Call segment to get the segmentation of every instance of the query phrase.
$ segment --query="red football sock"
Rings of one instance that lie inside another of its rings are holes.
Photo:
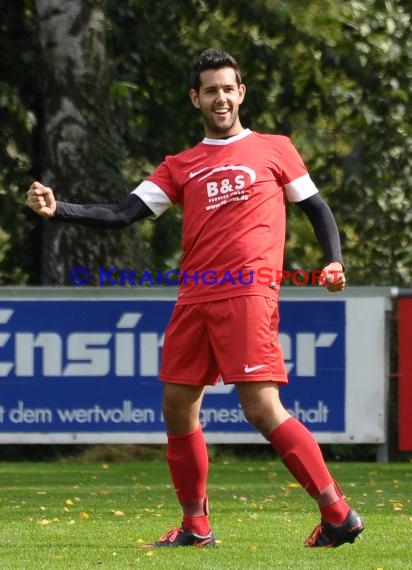
[[[207,534],[210,530],[210,525],[208,517],[208,506],[206,488],[208,472],[208,456],[206,444],[200,425],[195,431],[182,435],[168,435],[168,446],[166,455],[173,484],[180,504],[183,510],[183,527],[201,535]]]
[[[343,523],[350,509],[342,497],[342,494],[333,479],[325,463],[319,446],[314,437],[306,427],[291,416],[271,433],[269,440],[273,447],[280,456],[285,465],[294,477],[317,503],[321,512],[322,520],[335,524]]]

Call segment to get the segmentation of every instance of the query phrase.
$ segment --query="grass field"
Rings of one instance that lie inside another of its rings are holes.
[[[0,570],[75,569],[91,568],[124,569],[133,568],[207,570],[228,569],[379,570],[412,569],[412,467],[410,463],[383,464],[363,463],[331,463],[330,467],[351,503],[365,518],[366,530],[354,545],[345,545],[336,549],[307,549],[302,546],[303,541],[318,521],[317,509],[303,491],[292,481],[281,462],[275,461],[229,458],[214,460],[211,465],[209,491],[214,529],[219,543],[216,548],[143,550],[139,544],[155,539],[180,522],[180,513],[170,486],[166,464],[161,460],[103,464],[85,464],[78,462],[0,463]]]

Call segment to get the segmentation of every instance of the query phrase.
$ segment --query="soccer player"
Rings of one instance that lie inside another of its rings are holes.
[[[167,459],[174,488],[183,512],[182,526],[167,533],[147,547],[211,546],[216,543],[209,519],[207,489],[208,453],[199,418],[205,387],[214,384],[221,375],[224,383],[235,383],[245,416],[270,443],[290,472],[317,504],[322,519],[304,543],[309,547],[336,547],[347,542],[351,544],[364,528],[363,520],[346,502],[325,463],[317,442],[306,428],[286,411],[279,397],[279,388],[287,379],[278,333],[278,300],[285,239],[285,199],[297,204],[309,218],[326,259],[324,286],[330,292],[342,291],[346,284],[338,230],[333,215],[318,191],[291,140],[285,136],[262,134],[243,128],[238,113],[246,92],[236,60],[224,51],[207,49],[197,58],[192,71],[190,99],[203,118],[205,138],[192,148],[167,158],[119,204],[72,204],[56,201],[52,189],[34,181],[27,194],[27,203],[36,213],[52,219],[102,228],[120,228],[146,217],[157,217],[174,204],[181,204],[183,211],[183,254],[178,298],[165,335],[160,376],[164,385],[163,410],[168,436]],[[214,272],[215,280],[200,279],[209,272]],[[257,278],[266,272],[270,268],[272,279]]]

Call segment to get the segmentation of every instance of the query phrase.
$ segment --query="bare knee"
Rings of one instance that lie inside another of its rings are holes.
[[[164,397],[162,403],[162,411],[164,419],[167,425],[176,415],[176,405],[173,401],[172,399]],[[183,411],[178,409],[179,413]]]
[[[164,419],[168,433],[178,435],[188,433],[193,430],[196,423],[196,417],[191,412],[190,406],[188,406],[184,403],[169,397],[164,396],[162,404],[162,410]]]
[[[280,401],[278,391],[277,385],[271,382],[265,383],[239,383],[237,386],[244,413],[246,418],[264,437],[269,438],[270,434],[284,421],[291,416],[285,409]]]
[[[166,384],[164,390],[162,410],[168,434],[181,435],[195,430],[199,424],[199,415],[203,394],[203,388],[195,388],[183,385],[176,385]]]
[[[272,428],[273,421],[272,418],[272,414],[266,414],[265,410],[262,406],[251,404],[253,405],[248,404],[243,406],[243,411],[246,418],[248,422],[252,424],[260,433],[267,437],[274,428]]]

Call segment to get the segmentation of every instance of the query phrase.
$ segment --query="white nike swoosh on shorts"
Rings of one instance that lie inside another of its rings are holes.
[[[259,365],[251,367],[250,367],[247,365],[244,366],[244,371],[245,373],[249,373],[260,369],[266,366],[264,365]]]

